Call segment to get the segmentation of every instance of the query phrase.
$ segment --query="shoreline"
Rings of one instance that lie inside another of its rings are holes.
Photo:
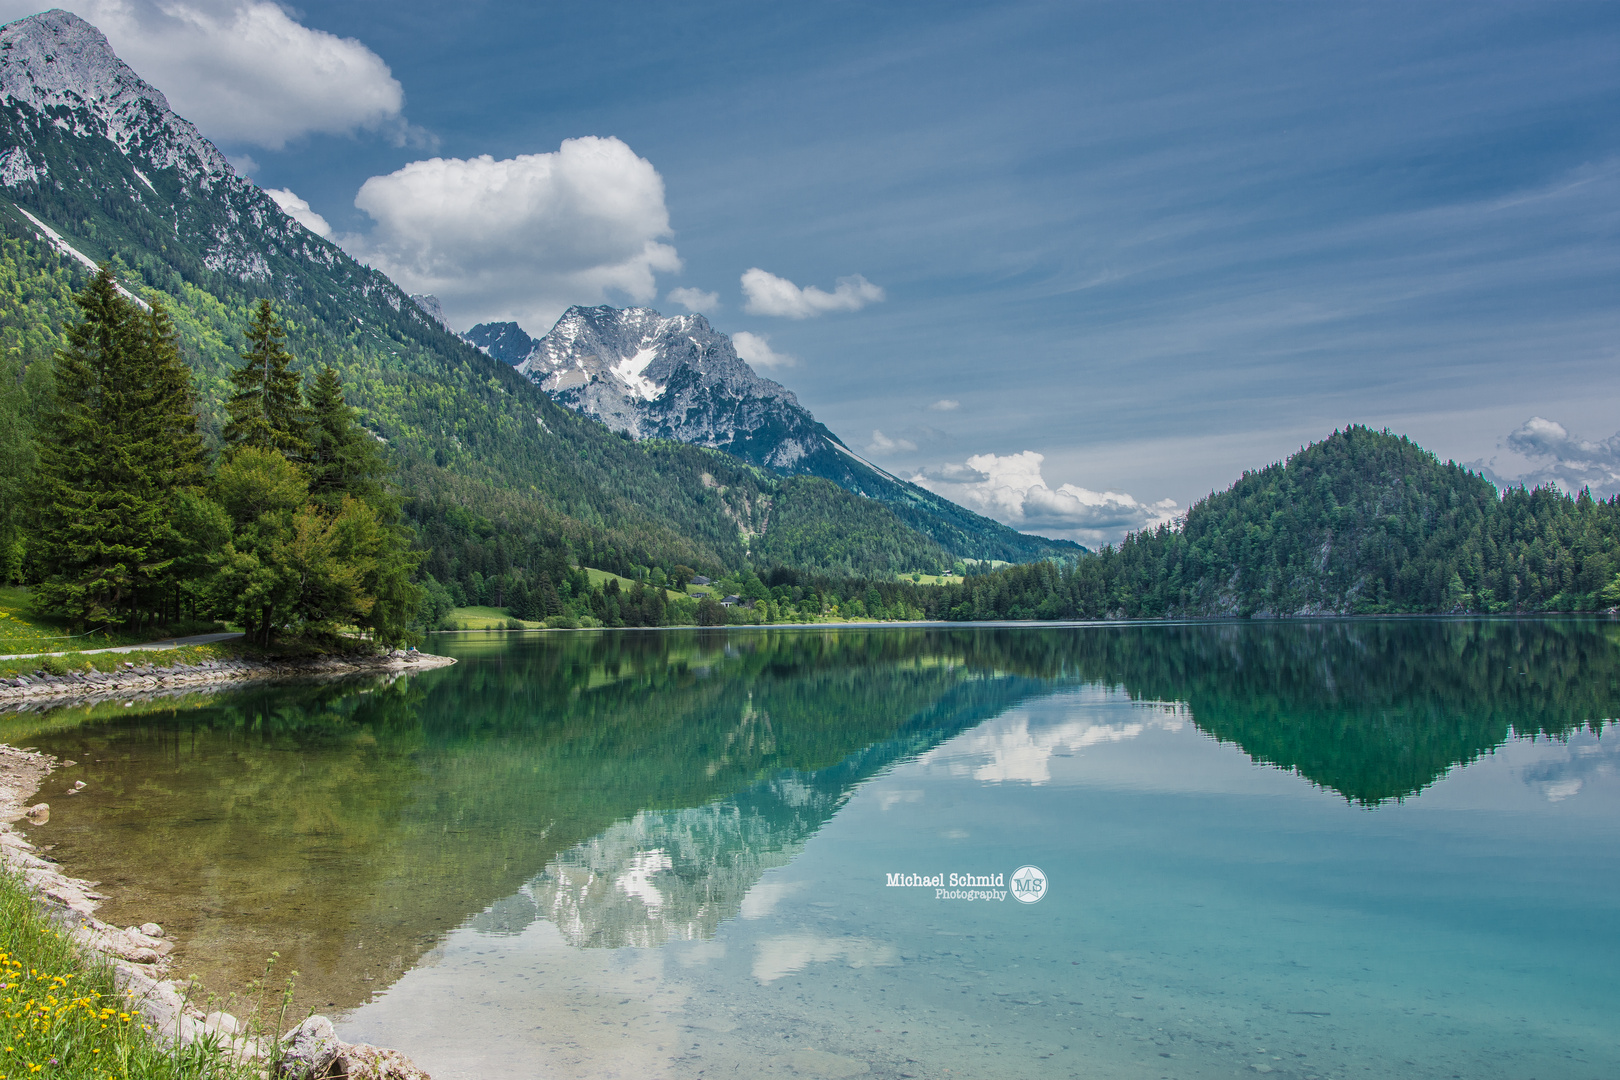
[[[387,654],[278,660],[226,659],[168,665],[128,662],[115,672],[71,672],[58,676],[40,669],[31,675],[0,678],[0,709],[21,705],[47,707],[237,683],[312,678],[332,678],[365,673],[401,673],[434,669],[457,663],[450,657],[395,649]]]
[[[86,963],[105,962],[112,968],[116,989],[128,997],[160,1045],[173,1048],[201,1041],[222,1056],[252,1068],[264,1077],[346,1076],[376,1080],[432,1080],[400,1051],[338,1041],[330,1019],[314,1014],[284,1034],[263,1031],[258,1017],[245,1021],[223,1011],[205,1012],[191,1003],[192,983],[167,977],[177,942],[155,922],[121,928],[96,918],[95,911],[109,896],[97,891],[98,882],[74,878],[13,827],[21,819],[37,827],[49,823],[49,804],[29,803],[51,773],[76,765],[34,750],[0,743],[0,870],[17,876],[23,887],[85,954]]]

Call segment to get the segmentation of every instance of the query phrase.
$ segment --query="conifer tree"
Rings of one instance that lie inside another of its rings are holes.
[[[36,544],[44,579],[36,591],[36,602],[46,610],[74,618],[79,623],[126,623],[136,614],[141,591],[166,574],[174,556],[169,485],[176,472],[167,443],[179,420],[166,411],[181,404],[166,387],[175,376],[152,356],[154,324],[121,295],[106,265],[75,299],[84,319],[66,330],[69,345],[59,353],[56,368],[56,401],[43,422],[39,443]]]
[[[306,389],[306,410],[309,418],[307,463],[312,497],[329,508],[335,508],[345,494],[380,507],[386,501],[382,480],[387,468],[377,441],[358,423],[353,409],[345,403],[340,376],[331,366],[324,366]]]
[[[227,446],[234,450],[244,446],[280,452],[291,459],[300,459],[308,449],[306,438],[307,417],[300,394],[300,382],[291,369],[293,358],[285,347],[285,333],[268,299],[262,299],[254,312],[246,335],[250,348],[240,356],[245,363],[231,374],[235,394],[225,402],[230,418],[222,433]]]

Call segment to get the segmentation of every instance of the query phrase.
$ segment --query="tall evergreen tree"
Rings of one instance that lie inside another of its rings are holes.
[[[309,450],[306,437],[308,420],[301,397],[299,379],[291,370],[293,358],[285,347],[285,333],[268,299],[262,299],[255,310],[246,336],[250,347],[241,356],[244,364],[232,373],[231,380],[236,392],[225,402],[230,419],[222,433],[227,446],[233,450],[244,446],[278,451],[291,459],[299,459]]]
[[[313,498],[329,508],[335,508],[344,494],[379,506],[386,500],[382,481],[387,469],[379,444],[358,422],[353,409],[345,403],[340,376],[331,366],[324,366],[306,388],[306,410],[309,418],[307,466],[311,477],[310,491]]]
[[[178,335],[163,304],[154,302],[140,320],[142,362],[150,382],[150,403],[147,413],[148,436],[154,450],[148,464],[170,527],[162,543],[168,566],[157,582],[157,594],[148,600],[147,607],[179,619],[181,584],[203,572],[205,563],[198,548],[207,540],[181,524],[190,522],[183,499],[200,493],[207,480],[207,451],[201,435],[190,369],[180,355]]]
[[[122,295],[105,265],[75,301],[84,318],[65,332],[69,342],[57,359],[55,405],[45,417],[40,434],[35,538],[43,580],[36,591],[36,602],[46,610],[73,618],[80,623],[124,623],[136,615],[142,593],[166,575],[175,554],[170,487],[177,472],[170,437],[183,422],[168,411],[190,402],[176,399],[171,384],[176,374],[153,354],[154,335],[166,324],[146,318]]]

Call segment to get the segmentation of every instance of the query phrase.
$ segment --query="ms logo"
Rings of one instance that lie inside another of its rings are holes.
[[[1047,886],[1046,876],[1038,867],[1026,865],[1014,871],[1010,879],[1011,893],[1014,899],[1026,904],[1032,904],[1041,900],[1045,894]]]

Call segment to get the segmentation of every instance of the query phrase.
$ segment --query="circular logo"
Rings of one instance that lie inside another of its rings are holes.
[[[1030,904],[1040,901],[1046,893],[1047,883],[1046,876],[1038,867],[1027,865],[1019,868],[1011,875],[1011,896],[1020,902]]]

